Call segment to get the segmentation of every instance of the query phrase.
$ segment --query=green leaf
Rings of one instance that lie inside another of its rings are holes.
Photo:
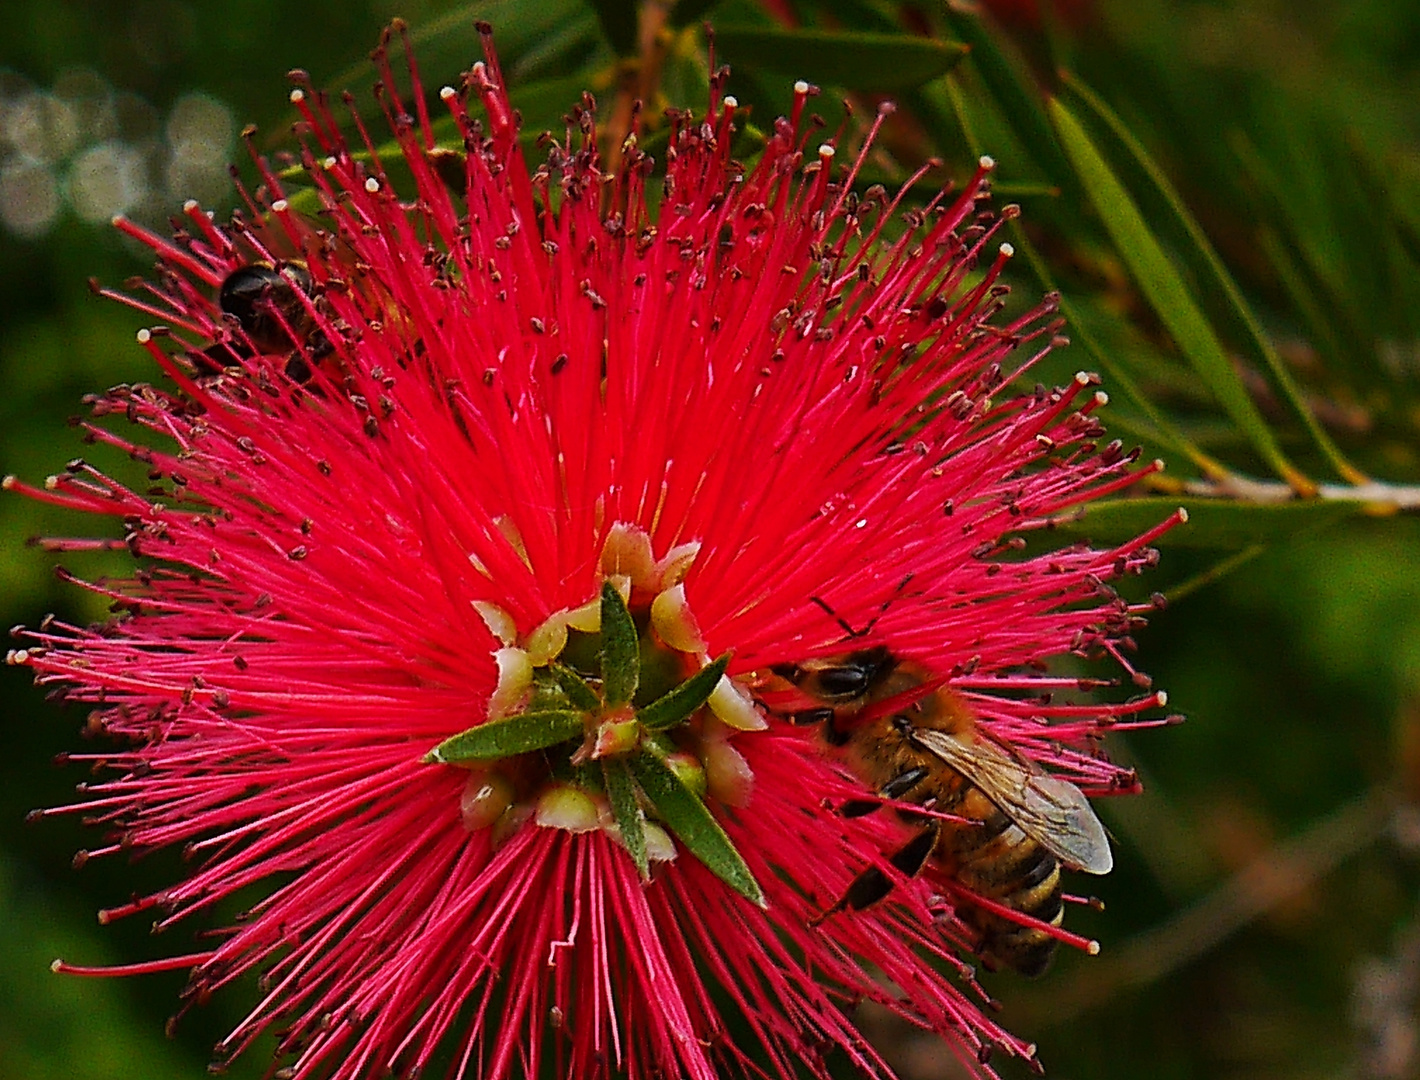
[[[727,652],[712,663],[649,705],[638,711],[637,718],[645,729],[656,730],[667,728],[683,721],[705,704],[724,673],[732,654]]]
[[[613,707],[628,704],[632,699],[639,683],[639,645],[637,629],[622,596],[609,580],[602,585],[601,600],[601,673],[603,685],[602,697],[606,706]]]
[[[1255,544],[1226,556],[1203,572],[1196,574],[1177,585],[1170,586],[1166,594],[1168,602],[1172,605],[1192,594],[1217,582],[1258,557],[1267,551],[1267,544]]]
[[[649,862],[647,853],[643,815],[636,796],[636,788],[627,765],[623,759],[603,759],[603,772],[606,791],[609,798],[614,819],[620,830],[622,839],[643,880],[649,879]]]
[[[1346,518],[1359,516],[1367,510],[1362,501],[1318,500],[1298,500],[1274,503],[1245,502],[1228,498],[1151,496],[1140,498],[1109,499],[1090,504],[1080,517],[1058,524],[1057,530],[1073,536],[1083,536],[1100,545],[1126,542],[1153,527],[1181,507],[1188,511],[1189,521],[1170,530],[1153,543],[1157,545],[1207,549],[1240,549],[1260,544],[1291,539],[1300,534],[1330,526]]]
[[[468,761],[501,759],[548,747],[580,736],[584,729],[584,713],[570,710],[547,710],[519,714],[473,727],[442,742],[421,759],[424,763],[456,764]]]
[[[1282,362],[1234,280],[1199,225],[1152,157],[1107,104],[1079,79],[1067,74],[1064,81],[1074,100],[1086,107],[1102,129],[1115,153],[1132,165],[1134,174],[1148,190],[1150,206],[1173,227],[1169,231],[1179,240],[1178,249],[1195,273],[1201,292],[1218,300],[1231,321],[1240,329],[1244,346],[1258,364],[1270,374],[1272,383],[1337,474],[1353,483],[1365,478],[1350,464],[1305,403],[1302,391]]]
[[[1117,391],[1147,419],[1149,436],[1171,450],[1185,456],[1206,475],[1213,477],[1226,475],[1227,469],[1203,451],[1176,425],[1155,407],[1149,396],[1139,388],[1132,377],[1090,333],[1072,301],[1062,293],[1053,280],[1045,261],[1034,248],[1018,218],[1010,223],[1013,241],[1019,251],[1023,252],[1044,289],[1061,294],[1060,308],[1068,323],[1070,339],[1082,346],[1094,365],[1104,370],[1109,376],[1111,390]]]
[[[946,22],[952,30],[971,50],[970,61],[1006,119],[1012,126],[1021,144],[1055,184],[1074,185],[1075,174],[1063,153],[1039,101],[1039,96],[1022,67],[1003,51],[998,41],[999,36],[990,32],[979,16],[959,9],[950,3],[944,5]]]
[[[684,785],[667,763],[652,752],[646,751],[631,760],[631,769],[642,789],[667,827],[699,861],[726,884],[760,907],[767,907],[762,891],[749,868],[729,838],[702,801]]]
[[[594,690],[577,672],[563,664],[554,663],[548,666],[548,670],[570,702],[577,709],[588,712],[594,712],[600,708],[601,703]]]
[[[524,70],[524,56],[554,35],[574,26],[596,36],[596,22],[582,0],[540,0],[533,5],[524,0],[473,0],[411,25],[410,33],[426,88],[438,88],[438,79],[456,84],[456,76],[468,68],[478,43],[472,28],[476,20],[488,21],[496,28],[499,59],[505,72],[513,73],[515,87],[519,76],[539,74]],[[377,77],[375,66],[367,59],[358,61],[332,78],[321,80],[337,101],[340,90],[348,90],[365,99]],[[393,65],[397,74],[402,73],[403,58],[396,52]]]
[[[622,58],[636,55],[638,48],[638,6],[634,0],[590,0],[590,5],[596,13],[603,34],[615,53]]]
[[[732,63],[762,68],[792,77],[863,91],[897,90],[923,85],[949,72],[968,52],[961,43],[898,34],[841,32],[818,30],[785,30],[755,26],[721,27],[715,31],[716,50]]]
[[[1049,111],[1063,145],[1117,249],[1149,303],[1180,350],[1226,412],[1276,474],[1296,488],[1313,486],[1287,459],[1247,391],[1212,328],[1177,271],[1144,220],[1134,200],[1105,161],[1077,119],[1059,99],[1049,101]]]
[[[1383,374],[1376,361],[1375,331],[1365,320],[1345,287],[1310,250],[1306,228],[1288,211],[1284,194],[1285,182],[1278,178],[1249,139],[1238,130],[1229,134],[1229,142],[1241,171],[1257,194],[1262,224],[1258,236],[1275,271],[1308,326],[1314,344],[1332,367],[1349,372],[1353,379],[1373,379]]]

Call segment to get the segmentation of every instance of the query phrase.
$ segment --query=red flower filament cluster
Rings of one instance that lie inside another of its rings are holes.
[[[1033,1050],[987,1017],[971,965],[985,911],[1034,925],[1030,913],[973,893],[935,857],[905,869],[891,860],[933,807],[904,794],[896,812],[841,814],[875,787],[803,712],[776,704],[766,685],[807,689],[806,665],[869,654],[922,673],[918,695],[950,694],[1004,762],[1094,796],[1138,786],[1096,746],[1103,728],[1154,723],[1161,693],[1101,705],[1080,692],[1110,685],[1052,665],[1063,656],[1122,658],[1143,615],[1106,584],[1152,563],[1154,531],[1113,550],[1039,542],[1042,528],[1153,470],[1101,439],[1095,378],[1021,394],[1001,390],[1059,341],[1053,303],[1006,320],[1000,274],[1011,253],[987,204],[990,165],[914,210],[834,164],[834,143],[811,147],[805,85],[751,169],[730,158],[737,106],[717,75],[706,117],[674,116],[663,182],[632,138],[616,171],[603,172],[587,106],[530,171],[491,43],[485,61],[443,94],[468,153],[437,151],[420,89],[402,99],[386,64],[379,99],[403,153],[387,164],[371,135],[351,147],[322,94],[295,92],[314,213],[303,213],[267,164],[246,213],[222,227],[193,205],[173,240],[120,223],[157,253],[159,275],[132,303],[159,323],[139,339],[167,378],[96,395],[85,435],[145,462],[158,493],[136,491],[80,460],[39,488],[7,477],[8,489],[119,521],[138,566],[128,580],[77,583],[112,600],[115,617],[91,628],[46,619],[9,654],[43,685],[91,708],[90,727],[116,745],[76,756],[101,770],[73,807],[112,835],[92,856],[179,846],[193,859],[187,879],[105,913],[184,925],[256,884],[266,893],[206,951],[112,970],[190,969],[192,1000],[259,971],[261,998],[216,1052],[224,1059],[279,1028],[281,1077],[593,1075],[825,1075],[835,1056],[880,1077],[891,1071],[855,1028],[852,1005],[871,1000],[942,1038],[967,1062]],[[862,905],[840,903],[873,867],[890,889]],[[49,539],[56,552],[114,547],[114,539]],[[1084,944],[1045,917],[1039,933]]]

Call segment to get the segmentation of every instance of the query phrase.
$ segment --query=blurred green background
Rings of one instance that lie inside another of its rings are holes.
[[[1204,388],[1111,226],[1113,211],[1037,120],[1063,66],[1091,88],[1109,112],[1139,139],[1148,158],[1112,158],[1227,351],[1230,367],[1289,460],[1320,479],[1342,454],[1364,472],[1403,485],[1420,477],[1420,6],[1400,0],[1073,1],[1043,19],[1023,1],[993,3],[994,23],[926,3],[728,1],[677,8],[664,37],[658,105],[703,102],[703,16],[724,28],[720,54],[735,64],[731,90],[766,124],[797,73],[845,88],[862,116],[887,92],[903,105],[869,170],[892,179],[934,153],[959,175],[982,150],[999,160],[999,192],[1025,207],[1025,232],[1101,352],[1066,349],[1052,376],[1109,361],[1107,423],[1184,478],[1198,474],[1198,451],[1260,477],[1268,458]],[[1138,765],[1148,793],[1101,808],[1119,843],[1115,873],[1092,885],[1108,911],[1072,910],[1071,925],[1105,943],[1101,957],[1064,956],[1044,979],[993,978],[1007,1027],[1035,1040],[1051,1077],[1420,1077],[1420,805],[1420,597],[1420,522],[1347,503],[1342,512],[1275,516],[1254,510],[1168,547],[1149,587],[1179,596],[1140,637],[1141,661],[1188,723],[1119,740],[1113,751]],[[239,127],[250,121],[279,134],[288,119],[283,72],[300,65],[322,84],[369,84],[362,58],[393,14],[419,30],[425,81],[437,88],[478,55],[472,18],[493,20],[531,130],[552,124],[583,83],[611,98],[617,51],[635,52],[624,6],[557,0],[481,4],[145,0],[122,4],[8,0],[0,60],[0,470],[36,482],[82,450],[66,421],[87,391],[155,376],[131,338],[142,317],[89,294],[89,276],[117,285],[149,263],[106,224],[119,211],[160,228],[188,196],[225,210]],[[163,1035],[181,977],[91,981],[50,975],[51,959],[110,964],[185,951],[188,941],[152,940],[139,922],[99,929],[94,913],[182,872],[175,855],[70,865],[73,851],[99,840],[68,819],[25,826],[26,810],[66,802],[80,771],[46,764],[76,742],[82,715],[45,705],[22,672],[6,669],[0,820],[0,1080],[203,1076],[209,1046],[243,1014],[242,994],[225,994]],[[24,545],[25,537],[90,527],[9,495],[0,500],[0,598],[6,624],[35,623],[46,610],[90,620],[102,612],[48,573],[54,559]],[[1256,359],[1262,355],[1157,191],[1138,179],[1143,160],[1160,167],[1219,256],[1336,453],[1305,431]],[[955,38],[965,31],[987,36],[951,73],[914,77],[878,47],[884,35]],[[863,1020],[911,1078],[958,1075],[942,1049],[867,1015]],[[1031,111],[993,82],[990,55],[1004,58]],[[234,1076],[260,1076],[267,1062],[255,1056],[232,1067]],[[846,61],[810,30],[850,41]],[[1139,400],[1119,394],[1119,378],[1139,384]],[[1041,290],[1023,265],[1021,291]],[[839,94],[819,101],[833,118]],[[102,574],[97,558],[73,567]]]

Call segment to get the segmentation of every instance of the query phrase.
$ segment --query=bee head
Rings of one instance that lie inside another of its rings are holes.
[[[896,660],[886,647],[876,646],[836,657],[807,661],[796,666],[790,678],[804,692],[815,699],[834,706],[845,706],[862,703],[896,665]]]
[[[258,262],[239,267],[225,278],[219,290],[218,305],[224,314],[236,320],[258,348],[276,351],[292,346],[291,337],[280,318],[299,330],[306,317],[304,306],[297,292],[310,293],[311,281],[308,271],[298,262],[285,263],[285,274],[270,264]]]

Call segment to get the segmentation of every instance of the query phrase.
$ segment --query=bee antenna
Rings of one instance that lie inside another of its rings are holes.
[[[818,606],[834,619],[850,638],[858,638],[866,635],[871,630],[876,618],[869,622],[862,631],[856,630],[833,609],[828,603],[818,596],[810,596],[810,601]]]
[[[877,614],[866,623],[861,630],[855,629],[824,600],[817,596],[811,596],[810,600],[834,619],[850,638],[861,638],[867,636],[873,629],[880,618],[899,597],[903,594],[915,575],[910,572],[905,575],[892,594],[882,603]]]

